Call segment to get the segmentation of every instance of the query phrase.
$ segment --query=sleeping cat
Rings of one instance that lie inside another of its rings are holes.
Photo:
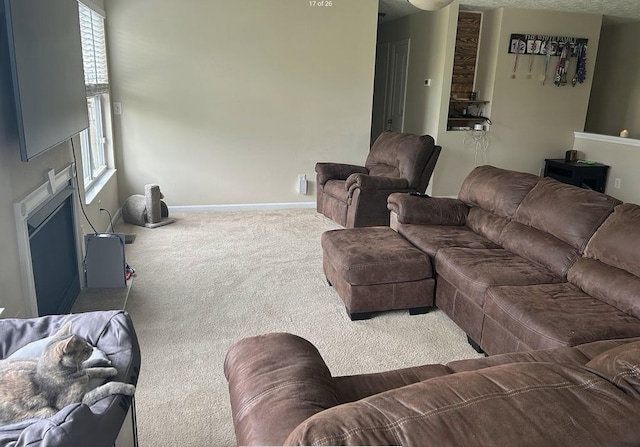
[[[90,357],[93,350],[92,346],[84,339],[71,333],[71,322],[58,331],[39,358],[0,360],[0,424],[12,423],[34,418],[48,418],[69,404],[82,402],[83,404],[90,405],[105,397],[115,394],[134,395],[135,386],[119,382],[109,382],[89,391],[89,378],[107,378],[117,375],[117,370],[112,367],[92,367],[86,368],[81,364]]]

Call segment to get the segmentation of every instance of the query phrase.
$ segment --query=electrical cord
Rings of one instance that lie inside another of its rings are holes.
[[[110,225],[112,233],[113,232],[115,232],[113,222],[111,213],[106,209],[102,208],[100,208],[101,213],[102,211],[107,212],[107,213],[109,216]]]
[[[474,166],[476,166],[488,164],[488,156],[487,152],[489,143],[485,130],[471,130],[467,132],[467,136],[464,138],[463,143],[467,148],[474,150]]]
[[[73,170],[74,168],[74,174],[76,186],[76,191],[80,207],[85,218],[93,230],[94,234],[98,234],[96,229],[91,222],[86,212],[84,207],[82,198],[80,194],[80,190],[78,178],[77,165],[77,161],[74,144],[73,139],[74,138],[70,138],[74,163]]]

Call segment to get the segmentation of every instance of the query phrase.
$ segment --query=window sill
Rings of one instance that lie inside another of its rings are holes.
[[[90,186],[85,191],[85,204],[90,205],[96,198],[104,187],[109,181],[116,173],[116,169],[108,169],[101,174],[98,178],[94,180]]]

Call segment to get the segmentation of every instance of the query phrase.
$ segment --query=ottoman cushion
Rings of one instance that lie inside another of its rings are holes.
[[[432,278],[432,269],[430,261],[427,255],[416,248],[405,239],[389,227],[367,227],[363,228],[332,230],[325,232],[322,236],[322,245],[324,255],[327,259],[348,283],[352,285],[363,285],[397,283]]]
[[[402,309],[409,309],[410,314],[424,313],[433,306],[435,282],[429,257],[423,252],[412,245],[404,238],[389,227],[364,227],[360,228],[326,231],[322,236],[323,268],[326,276],[343,301],[351,320],[369,318],[372,312]]]

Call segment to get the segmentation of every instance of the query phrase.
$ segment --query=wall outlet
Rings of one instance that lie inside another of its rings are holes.
[[[614,181],[614,188],[619,189],[621,188],[621,179],[619,178],[615,178]]]
[[[306,174],[299,174],[298,176],[298,180],[297,189],[298,193],[302,195],[306,195],[307,193],[307,183]]]
[[[121,115],[122,113],[122,106],[121,102],[113,102],[113,111],[114,115]]]

